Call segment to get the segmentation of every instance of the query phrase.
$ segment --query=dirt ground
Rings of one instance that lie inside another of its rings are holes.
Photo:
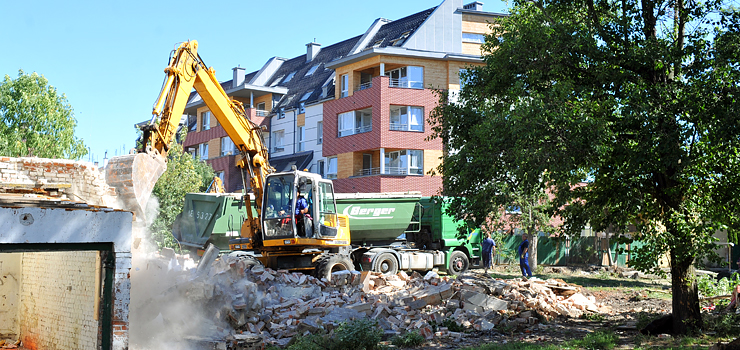
[[[497,329],[487,332],[469,332],[461,339],[437,339],[426,344],[422,349],[457,349],[490,343],[527,342],[539,342],[555,344],[570,340],[583,338],[587,334],[604,329],[613,329],[620,338],[620,348],[630,348],[639,332],[638,325],[644,325],[645,320],[671,313],[670,280],[656,276],[642,275],[638,278],[626,278],[620,277],[623,271],[591,266],[581,267],[544,267],[534,276],[541,279],[560,278],[583,287],[582,294],[595,297],[597,302],[605,305],[604,312],[579,319],[561,317],[551,321],[520,329]],[[513,266],[500,266],[495,268],[491,278],[500,278],[505,279],[522,277]],[[481,278],[487,278],[483,271],[475,269],[470,271]]]

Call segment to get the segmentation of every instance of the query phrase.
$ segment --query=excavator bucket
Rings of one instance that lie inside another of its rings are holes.
[[[166,163],[164,157],[158,155],[143,153],[113,157],[109,161],[106,168],[106,181],[108,185],[115,188],[118,196],[122,203],[123,209],[132,211],[141,219],[146,219],[146,206],[152,192],[154,185],[166,169]]]

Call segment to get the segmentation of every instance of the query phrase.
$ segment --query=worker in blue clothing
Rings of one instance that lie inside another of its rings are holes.
[[[523,234],[522,237],[523,240],[519,246],[518,251],[519,256],[520,260],[520,266],[522,273],[524,277],[532,277],[532,273],[529,264],[528,260],[529,256],[528,247],[529,249],[529,243],[527,234]]]
[[[486,237],[481,243],[483,263],[484,267],[484,273],[487,273],[487,270],[492,267],[492,260],[493,254],[495,250],[495,243],[491,236],[490,232],[486,232]]]
[[[310,219],[310,215],[307,215],[308,211],[308,202],[301,194],[300,188],[297,191],[297,196],[295,208],[295,213],[296,227],[298,231],[298,236],[311,236],[307,233],[304,220],[304,216],[308,216]]]

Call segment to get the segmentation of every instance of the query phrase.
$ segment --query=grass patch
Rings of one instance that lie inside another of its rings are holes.
[[[587,335],[582,339],[574,340],[567,342],[568,346],[578,349],[609,350],[615,347],[618,340],[618,337],[612,333],[610,333],[603,331],[596,331],[598,332],[591,333]]]

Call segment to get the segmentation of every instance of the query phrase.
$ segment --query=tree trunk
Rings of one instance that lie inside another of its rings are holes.
[[[675,247],[670,250],[672,283],[672,292],[673,326],[674,334],[684,335],[697,330],[701,329],[702,323],[698,293],[698,287],[695,278],[695,270],[693,264],[693,258],[684,257],[689,254],[684,253],[682,258]]]
[[[529,264],[533,274],[538,265],[537,252],[537,245],[538,239],[535,228],[531,226],[528,229],[528,234],[530,239],[529,252]]]

